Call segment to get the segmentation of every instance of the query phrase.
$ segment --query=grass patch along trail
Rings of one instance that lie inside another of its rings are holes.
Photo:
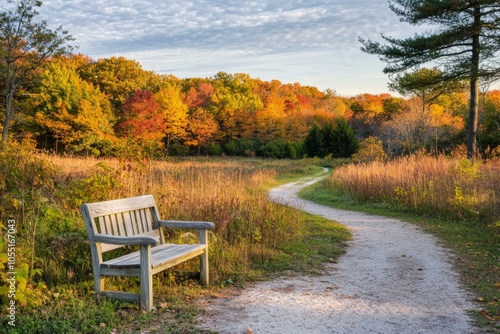
[[[222,298],[205,300],[203,307],[208,311],[198,319],[198,324],[222,333],[238,333],[247,330],[256,333],[405,333],[476,333],[467,311],[477,307],[459,283],[459,275],[455,272],[449,259],[450,255],[439,244],[437,238],[422,232],[417,226],[395,219],[330,208],[301,199],[296,195],[299,190],[322,178],[318,177],[304,182],[299,181],[272,189],[269,194],[273,200],[346,225],[351,230],[353,237],[345,255],[341,257],[338,263],[328,263],[321,274],[291,274],[271,281],[257,283],[252,287]]]

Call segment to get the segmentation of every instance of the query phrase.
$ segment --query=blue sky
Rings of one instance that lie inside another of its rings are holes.
[[[284,83],[298,83],[317,87],[321,90],[332,89],[343,95],[389,92],[387,85],[388,78],[382,71],[384,64],[375,56],[361,53],[358,36],[380,41],[380,33],[395,37],[408,37],[417,32],[416,28],[402,22],[389,10],[387,0],[262,0],[258,1],[230,0],[44,0],[39,12],[52,28],[61,25],[76,39],[73,44],[79,47],[77,51],[95,59],[120,56],[136,60],[146,69],[162,74],[171,74],[180,78],[213,76],[220,71],[231,73],[248,73],[251,77],[266,80],[277,79]]]

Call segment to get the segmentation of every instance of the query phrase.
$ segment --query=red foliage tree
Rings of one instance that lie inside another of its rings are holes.
[[[156,101],[153,93],[146,90],[135,90],[133,94],[125,101],[122,107],[121,118],[120,122],[116,125],[116,133],[122,137],[134,138],[141,141],[159,141],[164,137],[167,125],[159,104]]]

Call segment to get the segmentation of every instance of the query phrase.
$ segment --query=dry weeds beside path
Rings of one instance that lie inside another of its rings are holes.
[[[467,311],[475,307],[471,298],[460,285],[458,277],[451,264],[450,256],[435,237],[422,232],[414,225],[394,219],[335,209],[315,204],[298,198],[297,193],[300,189],[319,180],[320,177],[281,186],[270,191],[270,196],[273,200],[346,225],[354,236],[346,252],[337,264],[328,264],[323,275],[308,276],[292,275],[268,282],[262,282],[224,298],[203,300],[200,305],[208,311],[199,319],[198,325],[223,333],[245,333],[246,328],[257,334],[322,333],[381,333],[385,334],[422,333],[456,334],[477,332],[472,326]]]

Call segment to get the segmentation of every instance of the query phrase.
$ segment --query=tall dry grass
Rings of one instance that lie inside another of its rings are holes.
[[[53,156],[47,158],[56,166],[58,171],[56,183],[60,184],[58,198],[62,205],[78,215],[77,209],[81,203],[149,194],[155,196],[161,214],[164,219],[196,220],[213,221],[216,226],[210,237],[211,276],[214,281],[231,279],[236,280],[248,279],[254,276],[253,268],[255,262],[271,260],[278,252],[279,247],[299,236],[302,231],[301,217],[289,209],[269,202],[267,194],[262,188],[263,184],[272,180],[277,174],[276,169],[251,160],[224,160],[216,161],[184,160],[172,162],[158,161],[144,161],[136,162],[113,160],[98,160],[91,158],[68,158]],[[170,232],[168,236],[172,239],[189,239],[193,237],[193,233]]]
[[[356,199],[363,202],[386,202],[423,213],[455,219],[465,218],[492,226],[500,220],[500,160],[490,161],[475,161],[445,157],[415,156],[388,162],[375,162],[344,166],[336,170],[328,180],[329,186],[350,194]]]

